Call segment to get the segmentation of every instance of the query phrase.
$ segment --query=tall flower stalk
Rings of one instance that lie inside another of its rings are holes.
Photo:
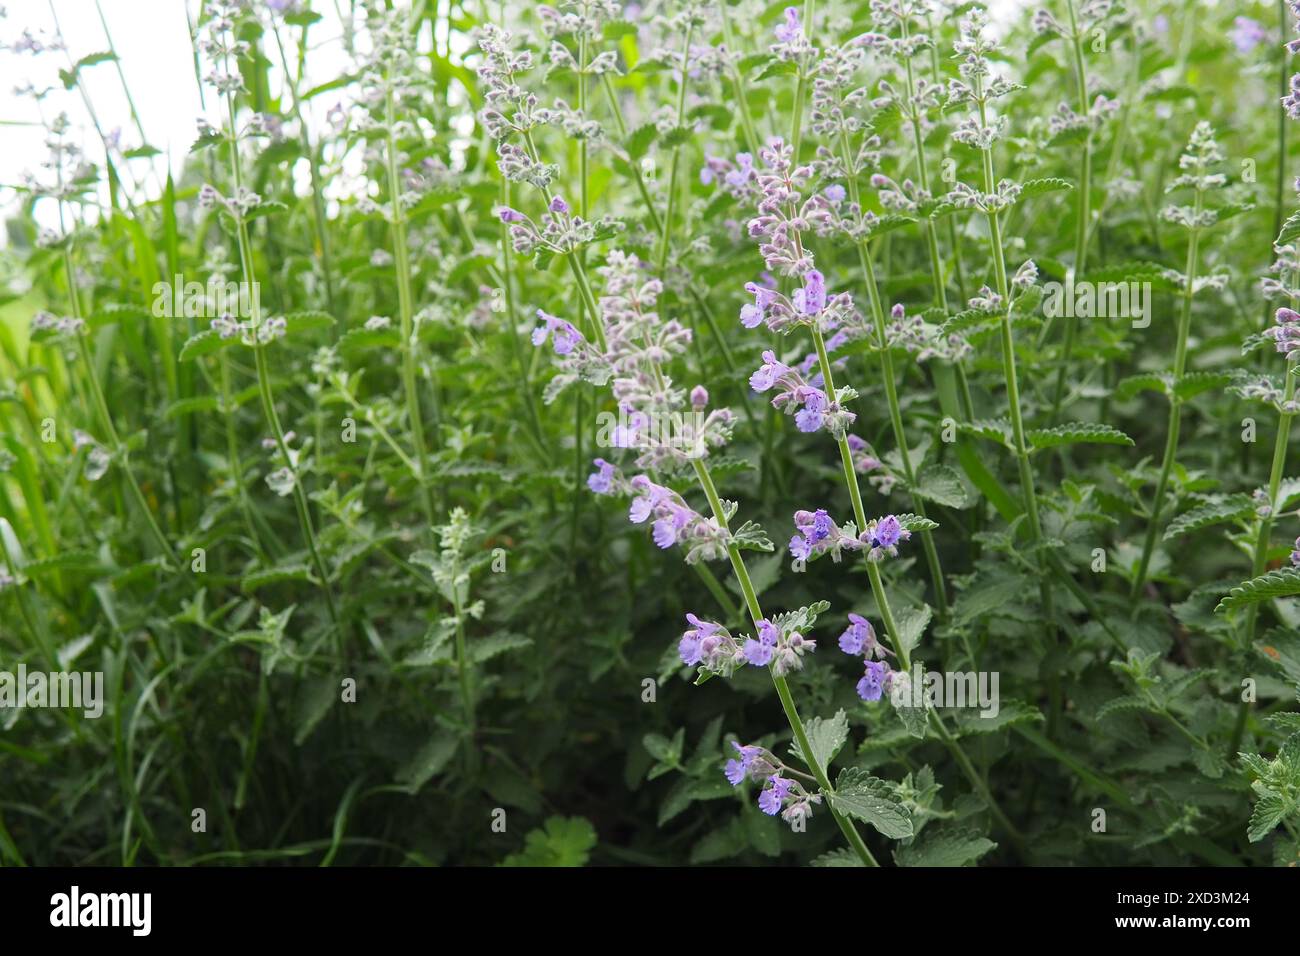
[[[232,71],[232,60],[247,55],[247,44],[235,38],[235,26],[240,13],[239,6],[218,1],[210,6],[209,37],[201,44],[214,65],[207,81],[219,92],[226,108],[226,130],[234,195],[225,199],[212,186],[206,186],[199,199],[210,209],[219,204],[235,223],[242,275],[252,312],[248,324],[238,327],[227,317],[214,322],[223,338],[237,334],[253,351],[260,403],[284,468],[267,477],[278,494],[287,486],[294,502],[301,533],[317,573],[330,619],[335,626],[338,648],[342,649],[342,634],[338,630],[339,618],[329,571],[321,552],[297,465],[298,453],[290,447],[275,405],[267,356],[268,346],[286,333],[286,320],[262,316],[255,275],[248,227],[249,215],[262,204],[262,199],[245,187],[239,145],[242,137],[237,122],[235,95],[243,87],[237,69]]]
[[[1048,558],[1042,553],[1043,533],[1021,404],[1012,322],[1015,291],[1025,291],[1037,274],[1032,262],[1024,264],[1012,280],[1008,274],[1000,214],[1018,199],[1021,187],[1007,180],[995,181],[992,147],[1005,134],[1006,116],[990,121],[989,104],[1013,90],[1012,84],[992,71],[988,57],[996,45],[985,36],[987,16],[977,7],[961,20],[959,38],[955,46],[961,79],[949,83],[948,102],[971,104],[975,115],[962,121],[953,138],[979,152],[982,192],[960,182],[947,199],[960,208],[974,208],[985,215],[994,270],[995,290],[985,289],[972,304],[997,314],[1004,381],[1010,422],[1012,450],[1016,458],[1030,541],[1037,552],[1036,559],[1045,570]],[[1040,597],[1050,629],[1054,631],[1055,610],[1051,589],[1045,572],[1040,578]]]
[[[1136,598],[1145,584],[1164,508],[1170,478],[1177,455],[1183,402],[1177,390],[1186,372],[1189,333],[1194,295],[1200,288],[1221,283],[1222,277],[1198,280],[1199,250],[1202,231],[1218,222],[1217,212],[1206,207],[1207,194],[1227,183],[1224,174],[1209,171],[1223,161],[1223,154],[1208,123],[1202,120],[1196,126],[1180,159],[1182,174],[1167,185],[1167,192],[1189,187],[1193,194],[1193,206],[1168,206],[1162,211],[1163,219],[1185,228],[1188,238],[1185,269],[1177,281],[1182,285],[1181,306],[1177,329],[1166,439],[1160,470],[1150,508],[1147,529],[1140,558],[1132,579],[1131,596]]]

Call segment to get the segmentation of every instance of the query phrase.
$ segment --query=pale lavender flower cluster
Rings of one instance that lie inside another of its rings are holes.
[[[829,234],[837,224],[830,198],[816,192],[805,200],[802,194],[814,174],[811,166],[795,166],[792,146],[774,137],[759,153],[764,165],[757,178],[760,195],[756,217],[748,222],[749,236],[760,241],[760,251],[769,269],[783,275],[801,276],[813,269],[812,255],[803,246],[800,233],[811,230],[823,235]]]
[[[925,322],[919,315],[908,316],[902,304],[895,304],[891,310],[891,322],[886,331],[888,346],[904,349],[915,356],[919,363],[935,357],[950,363],[958,362],[973,352],[973,348],[961,334],[954,333],[944,336],[938,326]]]
[[[777,42],[769,47],[770,52],[781,61],[797,61],[817,52],[805,31],[798,8],[791,6],[784,9],[780,20],[773,31]]]
[[[821,794],[811,793],[795,780],[779,775],[785,767],[770,751],[754,745],[742,746],[733,741],[732,745],[739,756],[727,761],[724,767],[724,775],[733,786],[738,786],[747,779],[764,783],[757,803],[761,811],[770,816],[779,815],[794,828],[799,828],[812,814],[812,805],[821,803]]]
[[[686,562],[692,564],[700,560],[715,560],[726,557],[731,536],[720,527],[716,519],[703,517],[688,505],[681,496],[667,487],[657,484],[643,474],[630,479],[629,488],[635,495],[629,510],[629,521],[640,525],[652,520],[652,539],[661,550],[680,543],[687,551]]]
[[[521,255],[530,256],[540,249],[559,255],[571,253],[592,242],[602,228],[613,227],[613,222],[606,219],[591,221],[573,213],[567,201],[557,195],[551,198],[539,226],[523,213],[510,207],[501,207],[496,211],[500,220],[508,225],[513,248]]]
[[[866,619],[854,613],[849,613],[849,625],[839,637],[839,646],[842,651],[852,656],[864,658],[865,670],[863,677],[857,682],[856,691],[864,701],[878,701],[891,684],[895,674],[884,660],[885,656],[891,652],[880,643],[873,627]]]
[[[796,369],[778,360],[772,350],[762,352],[763,364],[750,376],[749,383],[754,392],[761,393],[774,389],[778,390],[770,403],[775,407],[795,416],[796,427],[802,432],[811,433],[823,428],[838,438],[856,419],[856,415],[843,407],[839,401],[830,399],[822,389],[813,385]]]
[[[1280,99],[1290,119],[1300,119],[1300,73],[1292,75],[1289,82],[1289,92]],[[1300,39],[1293,39],[1286,44],[1285,48],[1290,55],[1300,55]],[[1300,0],[1288,0],[1288,6],[1294,18],[1300,21]]]
[[[1290,555],[1290,559],[1293,566],[1300,568],[1300,537],[1297,537],[1294,545],[1294,549]]]
[[[1251,18],[1243,16],[1234,17],[1233,27],[1229,30],[1228,35],[1239,53],[1243,55],[1248,54],[1268,39],[1268,32],[1259,22]]]
[[[700,180],[703,185],[717,184],[732,197],[747,205],[756,205],[760,199],[761,193],[758,183],[758,171],[755,166],[752,154],[748,152],[738,152],[733,161],[706,153],[704,163],[700,171]]]
[[[30,321],[30,332],[33,336],[39,333],[50,333],[57,336],[75,336],[84,333],[86,329],[86,323],[82,319],[70,317],[58,317],[44,310],[37,312]]]
[[[797,560],[811,560],[829,553],[837,562],[844,551],[866,550],[867,560],[880,561],[886,556],[897,557],[897,545],[910,539],[911,533],[896,516],[890,515],[869,521],[865,529],[859,531],[851,521],[841,527],[832,520],[823,508],[813,512],[802,510],[795,513],[794,522],[797,532],[790,540],[789,549]]]
[[[824,276],[820,271],[812,269],[803,274],[803,285],[788,298],[770,286],[752,282],[746,283],[745,291],[754,297],[754,302],[745,304],[740,311],[740,321],[745,328],[752,329],[764,323],[770,331],[782,334],[802,325],[816,325],[823,331],[832,331],[855,314],[853,301],[850,293],[828,294]]]
[[[1278,352],[1286,355],[1289,362],[1300,360],[1300,314],[1290,308],[1282,307],[1277,310],[1275,324],[1263,333],[1274,340]]]
[[[797,532],[789,541],[789,550],[797,560],[806,561],[830,554],[835,562],[839,561],[844,551],[855,551],[864,548],[864,542],[858,538],[856,528],[851,521],[842,528],[833,521],[825,509],[819,509],[813,512],[802,510],[796,512],[793,519]]]
[[[681,636],[678,647],[679,657],[688,666],[700,665],[710,672],[730,676],[738,666],[770,667],[779,677],[802,668],[804,655],[816,651],[816,642],[805,637],[794,624],[781,625],[767,619],[756,621],[756,636],[737,639],[720,624],[701,620],[691,613],[686,617],[691,626]]]

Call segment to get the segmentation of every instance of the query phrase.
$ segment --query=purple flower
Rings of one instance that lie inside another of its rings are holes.
[[[590,490],[597,494],[611,494],[615,470],[614,466],[601,458],[596,458],[593,462],[597,469],[594,473],[588,476],[587,483]]]
[[[1290,359],[1295,353],[1300,352],[1300,313],[1285,307],[1277,309],[1276,316],[1276,325],[1264,331],[1264,335],[1271,337],[1275,340],[1277,352],[1286,354]]]
[[[796,534],[790,540],[789,545],[789,549],[793,557],[798,560],[806,561],[812,555],[812,546],[810,541],[801,534]]]
[[[551,213],[562,215],[568,215],[570,211],[570,207],[564,199],[557,195],[551,199],[548,207]]]
[[[823,192],[826,197],[834,203],[842,202],[846,196],[846,189],[841,185],[837,184],[833,184],[826,187]]]
[[[629,520],[633,523],[641,524],[648,520],[653,510],[663,501],[670,497],[671,493],[665,488],[655,484],[644,476],[640,475],[632,479],[632,485],[639,495],[634,499],[629,509]]]
[[[746,152],[736,154],[736,168],[725,173],[724,178],[726,184],[736,189],[743,187],[749,180],[756,177],[756,172],[754,168],[752,155]]]
[[[841,635],[839,639],[839,647],[844,652],[856,656],[865,653],[869,658],[876,646],[876,637],[873,626],[864,618],[854,613],[848,615],[850,625]]]
[[[749,383],[753,391],[760,393],[767,391],[773,387],[781,377],[791,369],[783,363],[777,361],[772,350],[765,350],[762,354],[764,364],[750,376]]]
[[[803,315],[817,315],[825,308],[826,300],[826,288],[823,274],[816,270],[811,270],[806,274],[804,287],[794,292],[792,299],[794,305]]]
[[[754,746],[741,746],[733,740],[732,745],[739,755],[739,759],[731,759],[726,762],[724,769],[724,773],[728,781],[734,786],[738,786],[747,776],[756,759],[761,756],[763,752],[762,748]]]
[[[801,34],[800,14],[796,7],[787,7],[783,12],[784,22],[777,25],[774,31],[777,40],[782,43],[790,43],[798,39]]]
[[[755,302],[742,307],[740,317],[742,325],[747,328],[756,328],[763,320],[767,309],[775,299],[776,293],[771,289],[751,282],[746,284],[745,288],[747,292],[755,296]]]
[[[748,664],[755,666],[767,666],[772,659],[774,651],[773,647],[752,638],[746,641],[743,650],[744,656]]]
[[[767,815],[775,815],[780,812],[783,803],[793,785],[794,781],[779,776],[775,774],[768,778],[768,786],[760,795],[758,803],[760,809]]]
[[[532,343],[536,346],[542,345],[551,333],[555,353],[568,356],[583,341],[581,333],[570,323],[539,309],[537,313],[543,324],[537,327],[532,334]]]
[[[1295,548],[1289,557],[1293,565],[1293,566],[1300,567],[1300,537],[1298,537],[1295,542]]]
[[[901,540],[903,531],[899,522],[895,516],[890,515],[880,520],[877,525],[873,537],[873,544],[878,547],[887,548],[894,547]]]
[[[689,613],[685,616],[692,627],[682,634],[679,643],[679,655],[683,663],[687,665],[694,665],[700,663],[706,653],[705,641],[715,636],[721,629],[720,625],[710,622],[701,621],[693,614]]]
[[[501,221],[509,224],[522,222],[527,219],[522,213],[510,207],[503,206],[498,209],[498,215]]]
[[[1258,22],[1250,18],[1238,15],[1234,20],[1234,24],[1228,35],[1239,53],[1244,55],[1249,53],[1260,44],[1268,39],[1268,33]]]
[[[674,544],[682,536],[682,532],[691,524],[695,516],[690,509],[668,502],[666,506],[669,513],[654,522],[652,536],[656,545],[662,549],[666,549]]]
[[[796,425],[800,432],[809,433],[817,431],[821,426],[823,422],[827,405],[826,397],[821,390],[810,386],[806,386],[796,391],[796,400],[802,400],[804,406],[795,416]]]
[[[693,408],[697,410],[701,410],[708,406],[709,399],[709,395],[707,390],[701,385],[697,385],[692,390],[690,394],[690,401]]]
[[[889,671],[887,665],[883,662],[868,660],[866,664],[865,675],[857,682],[856,689],[859,697],[865,701],[877,701],[881,698]]]

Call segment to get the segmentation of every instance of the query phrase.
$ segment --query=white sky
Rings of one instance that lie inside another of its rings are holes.
[[[6,186],[17,182],[24,171],[37,170],[46,153],[40,112],[51,118],[63,110],[73,122],[73,140],[82,144],[92,162],[102,164],[103,152],[88,111],[77,90],[65,91],[57,74],[74,60],[109,49],[100,10],[120,59],[119,64],[105,62],[86,69],[82,75],[96,116],[106,134],[120,128],[123,150],[141,145],[116,68],[120,65],[150,144],[164,153],[159,158],[130,160],[130,172],[137,180],[151,180],[169,165],[176,174],[196,137],[195,118],[203,115],[188,36],[186,6],[196,18],[200,0],[97,0],[34,0],[0,0],[8,15],[0,21],[0,41],[11,45],[27,30],[47,41],[55,35],[55,15],[68,49],[36,55],[0,50],[0,220],[14,214],[20,199]],[[311,6],[324,20],[311,26],[308,85],[335,77],[350,65],[341,43],[342,27],[335,0],[312,0]],[[306,104],[309,123],[314,127],[324,121],[324,112],[340,98],[328,93]],[[16,97],[13,88],[29,81],[38,88],[57,86],[38,108],[30,97]],[[989,7],[997,16],[1030,0],[991,0]],[[41,223],[52,226],[56,218],[48,202],[36,212]],[[208,88],[209,120],[217,121],[212,91]]]

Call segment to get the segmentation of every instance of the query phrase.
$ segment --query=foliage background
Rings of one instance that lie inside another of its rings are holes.
[[[412,10],[414,111],[400,138],[402,182],[420,194],[409,215],[416,368],[429,457],[422,481],[393,446],[408,448],[394,230],[359,197],[388,200],[385,141],[357,123],[358,76],[299,77],[300,39],[318,29],[312,14],[259,11],[238,29],[250,46],[239,110],[283,118],[284,135],[243,145],[246,182],[275,206],[248,223],[254,267],[268,314],[289,316],[287,337],[264,351],[280,420],[297,435],[301,480],[337,608],[332,616],[294,504],[265,481],[277,468],[251,348],[216,349],[201,328],[151,316],[153,283],[177,273],[203,281],[219,262],[239,263],[237,236],[197,195],[205,182],[232,193],[224,148],[195,148],[174,180],[148,176],[147,139],[113,151],[66,210],[90,363],[63,342],[28,338],[33,312],[71,313],[64,249],[41,246],[36,230],[56,201],[10,183],[27,208],[7,223],[0,330],[0,534],[16,584],[0,591],[0,661],[105,671],[110,700],[99,722],[34,711],[0,714],[0,856],[6,864],[563,864],[808,863],[838,846],[839,834],[823,813],[796,835],[721,777],[726,738],[786,749],[782,710],[761,673],[695,686],[675,651],[684,613],[720,614],[702,578],[625,521],[624,506],[588,492],[595,392],[582,387],[543,405],[548,356],[527,342],[536,308],[576,319],[581,306],[562,261],[539,268],[503,251],[495,207],[509,196],[475,111],[482,106],[469,35],[497,5],[425,1]],[[1003,720],[957,723],[968,754],[1026,840],[1017,849],[938,741],[911,739],[888,708],[863,705],[827,630],[822,651],[794,682],[804,716],[847,713],[851,741],[836,759],[888,779],[925,830],[902,845],[871,834],[878,858],[903,863],[1294,865],[1300,852],[1291,822],[1261,841],[1247,836],[1261,768],[1242,764],[1239,750],[1273,760],[1295,725],[1262,718],[1294,711],[1300,672],[1300,610],[1288,596],[1265,605],[1256,642],[1243,642],[1242,615],[1215,614],[1217,600],[1250,575],[1250,518],[1205,525],[1161,545],[1139,601],[1127,598],[1164,434],[1165,399],[1119,383],[1169,367],[1178,301],[1158,291],[1151,329],[1084,323],[1069,372],[1069,419],[1112,424],[1135,445],[1083,445],[1035,458],[1050,536],[1093,607],[1053,580],[1067,643],[1047,649],[1034,564],[1021,555],[993,501],[937,439],[944,412],[925,366],[907,363],[900,389],[909,428],[958,479],[935,536],[955,595],[951,620],[929,630],[925,658],[958,666],[969,650],[1002,675]],[[1274,257],[1270,244],[1295,205],[1290,182],[1300,163],[1278,107],[1293,23],[1276,4],[1132,3],[1090,68],[1123,110],[1094,140],[1095,276],[1152,278],[1183,265],[1185,238],[1156,215],[1195,121],[1210,120],[1225,148],[1232,200],[1254,206],[1224,221],[1202,245],[1202,271],[1227,280],[1194,300],[1191,368],[1211,377],[1189,403],[1167,517],[1266,482],[1274,415],[1226,389],[1231,369],[1279,369],[1280,358],[1241,345],[1273,320],[1258,284]],[[698,329],[687,378],[734,408],[750,407],[714,475],[781,542],[796,508],[849,508],[830,443],[799,433],[744,388],[761,348],[734,320],[760,261],[738,227],[750,213],[697,175],[706,154],[734,156],[745,140],[728,79],[706,76],[690,91],[690,136],[655,132],[655,109],[676,104],[676,72],[648,57],[673,39],[650,2],[605,26],[601,46],[618,54],[629,133],[623,138],[594,90],[592,110],[610,138],[592,150],[588,202],[624,229],[588,252],[593,263],[617,246],[653,259],[657,237],[633,180],[641,158],[654,161],[653,201],[660,206],[675,153],[682,165],[670,284],[661,310]],[[1079,141],[1051,136],[1047,121],[1074,81],[1066,44],[1035,39],[1025,10],[1005,19],[1004,64],[1025,88],[1001,104],[1013,127],[997,158],[1008,178],[1078,180]],[[784,5],[743,2],[729,8],[744,60],[746,108],[766,135],[788,123],[795,83],[761,59]],[[859,574],[846,563],[795,575],[781,546],[751,563],[764,602],[786,609],[828,599],[836,616],[873,607]],[[1063,190],[1027,199],[1008,214],[1009,257],[1063,277],[1073,250],[1075,199]],[[920,234],[899,229],[876,245],[886,299],[926,307],[930,280]],[[1018,340],[1027,418],[1045,423],[1060,353],[1028,315]],[[875,366],[849,353],[860,433],[879,450],[893,445]],[[975,332],[969,370],[979,419],[1004,414],[997,340]],[[64,97],[122,97],[108,58],[83,64],[42,101],[49,121]],[[922,606],[928,580],[918,548],[887,569],[891,600]],[[578,141],[550,128],[538,135],[569,196],[577,195]],[[981,226],[960,221],[967,294],[989,274]],[[1016,485],[1014,459],[966,432],[962,439],[1000,484]],[[505,23],[539,54],[544,48],[536,6],[507,4]],[[818,4],[827,32],[865,28],[868,3]],[[1064,674],[1066,711],[1047,739],[1045,671]],[[1293,497],[1279,516],[1269,566],[1283,566],[1297,523]],[[906,170],[911,146],[882,118],[886,171]],[[1258,20],[1269,39],[1243,52],[1228,33],[1237,15]],[[370,47],[363,4],[339,4],[359,57]],[[145,509],[179,557],[206,550],[203,574],[161,557]],[[298,123],[298,108],[340,101],[350,123]],[[88,432],[114,459],[97,480],[73,429]],[[1271,785],[1293,820],[1300,762]],[[925,148],[971,168],[940,122]],[[90,366],[127,454],[115,450],[96,409]],[[932,25],[947,69],[956,16],[944,9]],[[854,280],[852,249],[820,251],[846,287]],[[544,99],[573,96],[571,77],[537,75]],[[870,513],[910,510],[901,490],[868,503]],[[1242,717],[1242,678],[1256,679],[1260,704]],[[1260,441],[1239,440],[1246,415],[1260,419]],[[1107,574],[1089,570],[1095,547],[1108,549]],[[342,679],[357,681],[356,704],[339,702]],[[358,423],[355,444],[339,440],[345,416]],[[23,14],[11,8],[5,37],[13,43]],[[1107,810],[1107,833],[1092,832],[1094,809]],[[192,832],[191,810],[202,807],[208,830]],[[366,329],[373,315],[394,317],[390,329]],[[512,183],[520,207],[541,207]]]

